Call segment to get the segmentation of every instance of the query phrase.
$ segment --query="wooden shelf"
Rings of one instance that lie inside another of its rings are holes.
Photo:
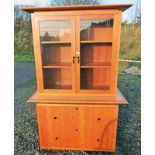
[[[112,45],[112,42],[100,41],[87,40],[83,40],[79,42],[82,43],[88,43],[86,44],[93,43],[97,43],[108,44]]]
[[[126,100],[118,88],[117,91],[116,96],[112,96],[100,94],[86,94],[88,95],[82,94],[74,94],[76,95],[68,94],[63,94],[65,93],[59,94],[42,94],[42,95],[37,92],[39,91],[34,92],[32,96],[27,100],[27,102],[32,103],[37,103],[48,104],[46,103],[53,104],[59,104],[63,103],[72,104],[85,104],[87,103],[89,105],[94,104],[101,105],[105,104],[109,105],[110,104],[114,105],[123,104],[128,104],[127,100]]]
[[[81,68],[110,68],[112,66],[81,66]]]
[[[64,89],[72,89],[72,85],[60,85],[58,86],[54,85],[53,87],[52,85],[50,89],[57,89],[55,90]],[[48,87],[48,89],[49,89],[49,88]]]
[[[70,68],[72,65],[73,64],[68,62],[64,62],[62,63],[50,63],[43,65],[43,68],[47,68],[45,69],[52,68]]]
[[[44,45],[51,44],[71,44],[71,41],[41,41],[41,44],[46,44]]]
[[[80,89],[89,90],[109,90],[110,86],[106,85],[101,85],[99,86],[84,86]]]
[[[110,68],[111,67],[111,63],[109,62],[95,62],[93,63],[82,63],[81,68]]]

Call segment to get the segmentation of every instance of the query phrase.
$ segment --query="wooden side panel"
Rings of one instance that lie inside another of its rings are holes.
[[[42,67],[42,63],[41,50],[40,45],[39,34],[39,30],[38,23],[35,18],[34,15],[35,14],[31,14],[32,25],[33,39],[34,52],[35,58],[35,65],[36,71],[37,87],[38,91],[41,92],[43,91],[43,78]]]
[[[118,72],[119,55],[120,43],[121,26],[121,14],[122,16],[121,11],[119,14],[115,14],[114,17],[114,22],[113,35],[113,39],[112,54],[112,65],[111,63],[112,67],[111,78],[110,77],[111,83],[110,81],[111,85],[111,93],[115,95],[116,95],[117,90],[117,86]]]
[[[85,150],[108,151],[115,151],[116,135],[117,128],[118,106],[116,105],[108,105],[100,106],[90,105],[92,106],[86,105],[63,105],[37,104],[37,110],[39,130],[40,144],[42,149],[62,149],[81,150]]]

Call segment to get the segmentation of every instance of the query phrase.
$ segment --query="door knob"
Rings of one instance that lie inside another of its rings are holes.
[[[76,62],[80,63],[80,57],[78,55],[77,59],[78,61]]]
[[[75,58],[77,57],[73,56],[73,65],[75,62]]]

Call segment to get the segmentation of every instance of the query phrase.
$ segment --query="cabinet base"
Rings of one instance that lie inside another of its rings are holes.
[[[84,105],[56,104],[51,104],[40,103],[36,104],[38,124],[39,130],[39,135],[40,145],[41,149],[65,150],[78,150],[95,151],[99,151],[114,152],[116,143],[117,124],[118,120],[118,105]]]

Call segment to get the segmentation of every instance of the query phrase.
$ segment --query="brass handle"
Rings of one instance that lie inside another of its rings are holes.
[[[75,59],[76,57],[74,55],[73,59],[73,63],[75,63]]]
[[[80,63],[80,57],[78,55],[77,60],[78,58],[78,63]]]

